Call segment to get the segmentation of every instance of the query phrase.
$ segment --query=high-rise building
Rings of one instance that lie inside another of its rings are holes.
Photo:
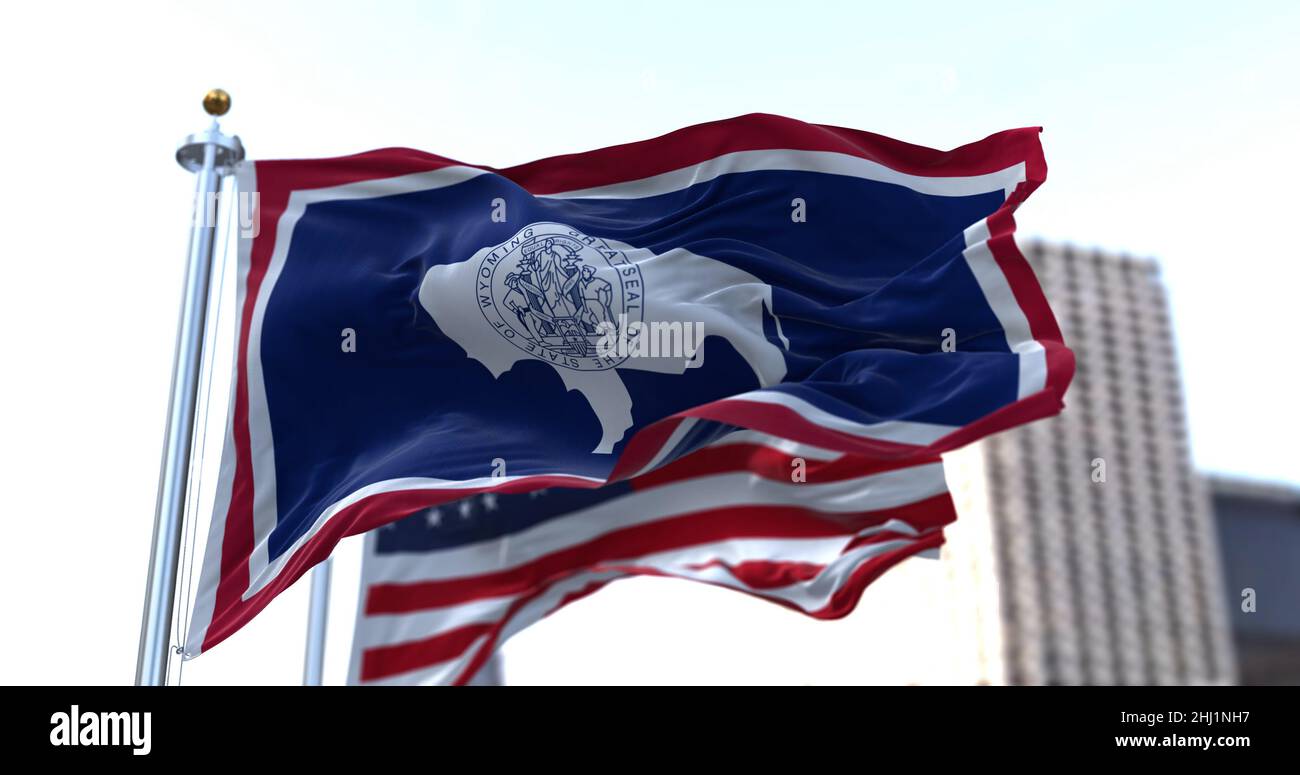
[[[1217,540],[1205,483],[1192,469],[1181,385],[1164,289],[1155,262],[1035,243],[1026,250],[1077,359],[1077,371],[1061,416],[1002,433],[948,457],[947,468],[961,519],[951,530],[941,563],[948,590],[970,621],[960,629],[979,658],[949,678],[973,682],[1029,684],[1144,684],[1233,682],[1234,664]]]

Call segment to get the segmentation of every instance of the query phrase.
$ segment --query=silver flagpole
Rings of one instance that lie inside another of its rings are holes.
[[[196,199],[175,353],[146,594],[142,622],[136,677],[136,685],[166,685],[168,678],[170,641],[183,520],[193,439],[205,324],[219,204],[217,198],[223,177],[232,173],[235,166],[245,155],[238,137],[222,135],[216,118],[228,112],[231,97],[220,89],[211,91],[204,97],[204,108],[213,119],[209,130],[189,136],[179,147],[175,157],[182,167],[197,174]]]
[[[304,686],[322,686],[324,656],[332,562],[332,558],[328,558],[312,570],[303,681]]]

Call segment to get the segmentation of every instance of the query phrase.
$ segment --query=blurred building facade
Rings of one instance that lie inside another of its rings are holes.
[[[995,436],[945,458],[960,517],[941,556],[943,583],[969,621],[959,629],[976,659],[944,677],[958,682],[1028,684],[1194,684],[1235,682],[1236,670],[1218,541],[1206,483],[1192,468],[1183,398],[1165,292],[1154,262],[1036,243],[1024,246],[1078,362],[1062,415]]]
[[[1238,659],[1240,683],[1250,685],[1300,685],[1300,489],[1216,476],[1210,478],[1215,517],[1224,559],[1226,605],[1230,615],[1233,640]]]

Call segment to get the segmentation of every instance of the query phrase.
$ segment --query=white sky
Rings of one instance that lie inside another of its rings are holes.
[[[217,84],[235,95],[225,128],[241,135],[253,158],[325,156],[400,144],[496,166],[654,136],[684,125],[758,110],[865,129],[944,149],[1014,126],[1043,125],[1050,180],[1020,212],[1021,233],[1157,257],[1171,291],[1197,464],[1207,469],[1299,483],[1295,296],[1298,288],[1293,182],[1300,178],[1297,3],[1257,3],[872,3],[376,3],[359,13],[334,3],[6,4],[0,14],[0,139],[7,155],[0,192],[0,317],[5,331],[0,403],[0,473],[8,500],[0,551],[0,682],[121,683],[132,681],[193,178],[172,161],[176,141],[205,125],[198,99]],[[816,634],[740,596],[661,580],[618,584],[518,637],[507,653],[507,680],[808,680],[806,643],[826,647],[818,659],[851,661],[856,630],[815,623]],[[186,682],[297,682],[300,672],[306,590],[302,583],[238,636],[187,667]],[[343,553],[331,632],[329,678],[341,678],[355,588],[355,553]]]

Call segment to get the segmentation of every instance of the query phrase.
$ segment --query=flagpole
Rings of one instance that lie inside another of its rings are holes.
[[[197,406],[199,377],[216,232],[219,193],[223,177],[232,173],[235,165],[245,155],[238,137],[221,134],[217,118],[228,111],[231,97],[222,90],[212,90],[204,97],[204,110],[213,117],[209,130],[189,136],[175,152],[178,164],[197,175],[195,206],[175,351],[147,586],[142,621],[136,676],[136,685],[166,685],[168,678],[170,641],[183,520]]]
[[[321,686],[323,681],[323,668],[330,584],[331,580],[332,558],[328,558],[312,570],[303,681],[303,686]]]

